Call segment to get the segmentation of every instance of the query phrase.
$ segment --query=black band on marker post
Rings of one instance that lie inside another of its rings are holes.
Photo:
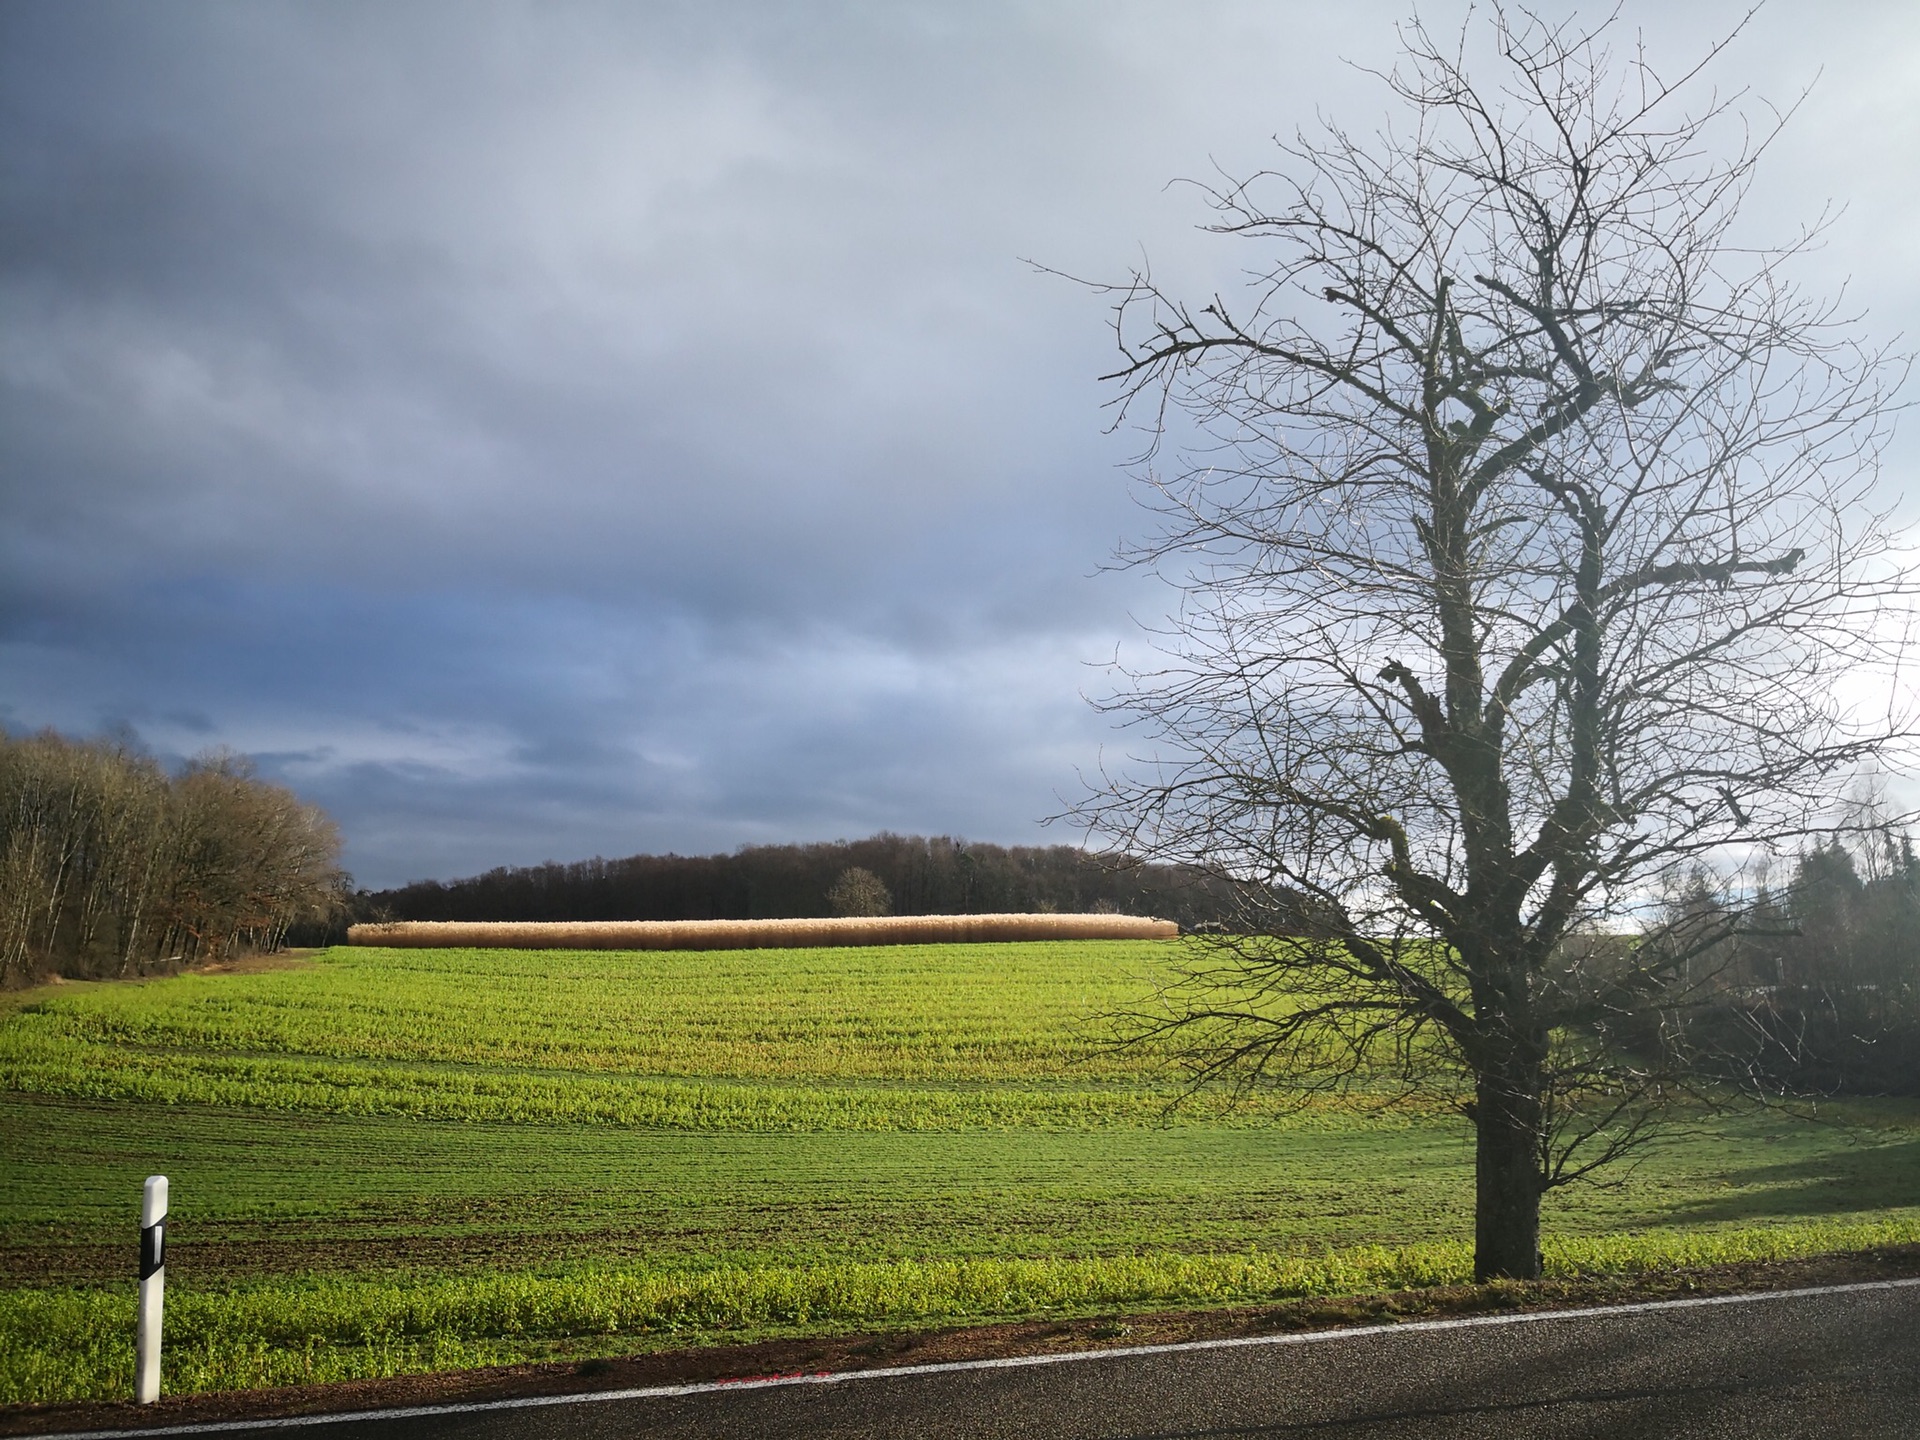
[[[140,1264],[139,1278],[143,1281],[158,1273],[164,1266],[164,1240],[165,1220],[141,1229]]]

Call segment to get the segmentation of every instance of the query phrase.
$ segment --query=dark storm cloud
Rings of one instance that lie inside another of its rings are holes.
[[[1122,533],[1140,533],[1093,379],[1108,360],[1100,301],[1019,261],[1115,276],[1147,250],[1165,277],[1225,285],[1245,257],[1190,230],[1200,211],[1167,178],[1267,161],[1268,138],[1326,109],[1368,126],[1380,107],[1372,82],[1335,59],[1385,60],[1399,5],[186,5],[13,3],[0,22],[0,724],[133,727],[163,754],[234,745],[342,818],[355,871],[372,883],[543,858],[863,833],[883,826],[1023,841],[1115,737],[1079,700],[1088,669],[1164,601],[1139,577],[1091,577]],[[1882,315],[1914,312],[1914,286],[1890,233],[1912,233],[1914,152],[1916,26],[1904,6],[1862,7],[1836,22],[1806,5],[1772,7],[1736,63],[1773,95],[1830,71],[1782,153],[1781,214],[1859,194],[1828,253]],[[1684,51],[1737,14],[1704,5],[1674,35]]]

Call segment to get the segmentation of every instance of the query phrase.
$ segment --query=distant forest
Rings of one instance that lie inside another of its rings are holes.
[[[203,756],[170,774],[151,758],[112,739],[81,742],[47,731],[23,738],[0,733],[0,986],[24,985],[52,972],[75,978],[119,978],[156,973],[283,945],[291,932],[324,930],[342,910],[347,877],[339,870],[340,837],[327,815],[281,787],[258,779],[244,758],[221,754]]]
[[[1174,920],[1186,927],[1224,920],[1233,910],[1227,884],[1195,870],[1095,856],[1073,846],[1015,847],[884,833],[863,840],[747,847],[733,853],[703,856],[651,855],[499,868],[469,879],[421,882],[356,897],[354,909],[360,919],[497,921],[742,919],[826,916],[845,911],[834,888],[851,871],[866,871],[884,886],[886,907],[895,914],[1112,911]]]

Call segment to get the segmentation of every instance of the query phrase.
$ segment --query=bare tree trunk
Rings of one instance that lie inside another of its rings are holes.
[[[28,975],[31,961],[32,917],[36,907],[40,877],[39,830],[30,828],[14,830],[0,856],[0,984],[9,984]]]
[[[1531,1279],[1540,1276],[1539,1218],[1542,1187],[1539,1160],[1542,1142],[1539,1067],[1534,1064],[1530,1078],[1524,1064],[1488,1070],[1479,1077],[1475,1106],[1476,1142],[1475,1277],[1478,1283],[1500,1278]]]

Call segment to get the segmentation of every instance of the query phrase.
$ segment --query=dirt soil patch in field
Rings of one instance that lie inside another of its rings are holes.
[[[174,1397],[147,1408],[125,1403],[0,1407],[0,1436],[199,1423],[598,1392],[675,1384],[856,1371],[887,1367],[1326,1330],[1382,1323],[1798,1288],[1920,1276],[1920,1246],[1901,1246],[1877,1253],[1675,1270],[1626,1276],[1438,1288],[1260,1306],[1030,1321],[934,1330],[784,1339],[580,1361],[521,1365],[327,1385]]]

